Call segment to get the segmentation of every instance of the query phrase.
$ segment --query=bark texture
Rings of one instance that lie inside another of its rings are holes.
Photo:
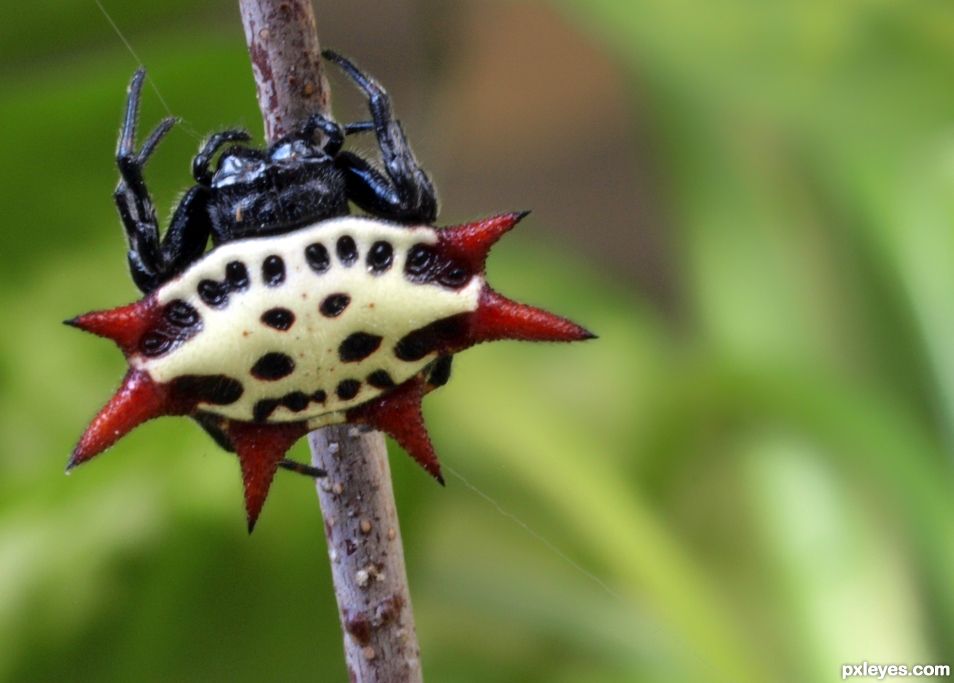
[[[317,486],[328,546],[350,680],[361,683],[379,682],[412,683],[421,681],[420,660],[384,435],[348,425],[329,427],[309,435],[313,464],[327,471],[329,477],[318,480]],[[293,130],[296,124],[315,112],[330,113],[330,95],[322,67],[314,13],[310,0],[238,0],[245,32],[267,139],[270,143]]]

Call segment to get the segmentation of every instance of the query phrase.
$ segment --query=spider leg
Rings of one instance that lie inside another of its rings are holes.
[[[161,138],[173,126],[174,120],[166,119],[150,135],[140,153],[135,151],[135,137],[140,97],[146,71],[139,69],[134,75],[129,87],[125,111],[117,145],[116,160],[120,175],[120,181],[114,193],[114,197],[127,237],[129,248],[129,265],[134,282],[144,292],[151,289],[158,264],[158,228],[153,204],[146,188],[142,174],[142,166]]]
[[[366,211],[401,222],[410,223],[433,223],[437,214],[437,198],[431,181],[416,159],[399,122],[394,117],[389,95],[377,81],[361,71],[347,59],[331,51],[322,52],[325,58],[339,66],[367,96],[373,127],[381,151],[384,173],[380,172],[365,160],[351,153],[344,153],[337,157],[339,167],[345,172],[349,198]],[[368,129],[362,121],[352,129],[356,132]]]
[[[333,158],[343,146],[345,132],[341,125],[319,113],[309,117],[300,129],[298,135],[308,141],[311,141],[316,130],[320,130],[325,136],[326,141],[323,147],[323,151]]]
[[[177,121],[172,117],[166,118],[150,133],[137,152],[135,146],[140,97],[145,77],[145,69],[138,69],[134,75],[130,85],[116,152],[116,160],[120,175],[120,180],[114,193],[114,197],[128,240],[128,261],[132,279],[139,289],[145,293],[152,291],[170,275],[169,264],[174,263],[179,266],[185,257],[194,258],[201,225],[185,225],[184,218],[192,212],[177,210],[176,214],[179,218],[160,245],[159,229],[154,206],[143,177],[143,170],[149,158],[163,138]],[[180,256],[177,252],[186,243],[191,246]],[[202,249],[206,242],[202,237]]]
[[[313,478],[322,478],[328,475],[325,470],[289,459],[284,458],[278,462],[278,466],[286,470],[307,476]]]
[[[344,130],[346,135],[350,135],[358,133],[362,133],[374,130],[374,121],[360,121],[358,122],[353,122],[345,125]]]
[[[213,174],[209,166],[216,152],[225,144],[231,142],[249,142],[252,138],[247,131],[239,129],[229,129],[211,135],[194,158],[192,164],[192,170],[193,176],[197,183],[207,187],[211,185]]]
[[[170,224],[163,237],[160,249],[161,281],[164,282],[181,272],[200,258],[205,251],[211,229],[211,225],[208,213],[208,203],[210,196],[210,191],[202,185],[196,185],[189,189],[180,201],[173,214]]]

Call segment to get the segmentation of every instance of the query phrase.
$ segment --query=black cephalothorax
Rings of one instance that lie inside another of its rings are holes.
[[[211,135],[194,158],[192,169],[196,185],[190,188],[176,207],[166,233],[161,239],[155,210],[143,178],[143,167],[161,139],[175,123],[175,118],[164,119],[136,151],[135,136],[139,103],[145,72],[139,69],[131,82],[117,150],[117,163],[122,177],[114,195],[129,242],[128,261],[133,280],[143,293],[150,293],[200,258],[205,251],[210,237],[214,246],[237,239],[285,233],[328,218],[347,215],[349,201],[376,217],[405,224],[432,224],[437,218],[437,200],[432,183],[415,158],[399,121],[394,118],[389,97],[380,84],[339,54],[325,50],[324,57],[338,65],[367,96],[371,120],[341,125],[320,114],[313,115],[296,131],[262,150],[244,146],[251,138],[245,130],[231,129]],[[346,134],[373,130],[381,153],[381,167],[342,148]],[[213,159],[227,145],[213,168]]]

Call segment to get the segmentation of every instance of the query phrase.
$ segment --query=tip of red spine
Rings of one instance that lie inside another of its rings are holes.
[[[227,428],[228,434],[235,447],[241,466],[247,515],[247,527],[249,534],[253,531],[266,499],[275,473],[281,460],[292,445],[308,431],[304,422],[269,424],[255,424],[230,421]]]
[[[471,332],[474,343],[506,339],[530,341],[571,342],[596,338],[592,332],[569,320],[535,307],[513,301],[501,295],[488,287],[484,287],[481,293],[477,309],[471,316]]]
[[[169,398],[167,388],[163,385],[155,383],[145,372],[130,370],[125,377],[121,386],[90,424],[72,453],[66,468],[67,472],[105,450],[137,426],[153,418],[169,413]]]
[[[392,436],[408,453],[417,462],[442,485],[445,484],[438,459],[425,427],[421,410],[421,402],[426,389],[419,376],[401,385],[392,392],[381,396],[368,403],[353,408],[348,414],[349,420],[364,422]]]
[[[150,297],[131,304],[113,309],[87,313],[65,321],[65,324],[114,341],[127,355],[135,350],[144,333],[155,324],[153,313],[157,308],[153,299]]]

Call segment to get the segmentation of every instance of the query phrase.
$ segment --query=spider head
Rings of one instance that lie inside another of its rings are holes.
[[[210,185],[209,205],[213,242],[218,243],[248,237],[281,234],[316,222],[330,215],[347,214],[347,199],[344,178],[329,156],[320,148],[299,138],[281,141],[265,152],[242,147],[231,148],[222,154]]]

